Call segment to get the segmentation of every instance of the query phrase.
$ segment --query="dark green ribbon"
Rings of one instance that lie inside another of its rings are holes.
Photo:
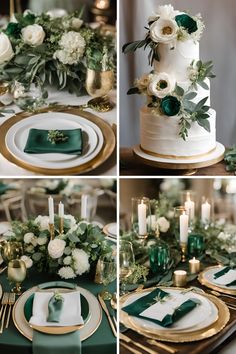
[[[157,298],[161,300],[165,298],[166,296],[170,296],[170,294],[158,288],[147,295],[142,297],[135,301],[131,304],[121,309],[129,314],[129,315],[137,317],[142,318],[155,323],[163,327],[168,327],[188,313],[196,307],[198,303],[190,299],[186,301],[180,306],[175,310],[173,314],[168,314],[164,317],[162,321],[154,319],[145,316],[139,315],[148,308],[153,305],[157,302]]]

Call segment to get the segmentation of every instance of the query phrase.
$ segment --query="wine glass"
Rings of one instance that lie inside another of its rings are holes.
[[[15,287],[10,290],[18,295],[22,294],[21,293],[21,283],[25,280],[26,276],[26,267],[24,261],[23,261],[19,259],[14,259],[16,260],[11,260],[8,264],[7,273],[8,271],[8,279],[10,282],[14,282],[16,284]]]
[[[113,282],[116,278],[116,258],[113,256],[109,257],[105,256],[100,258],[100,277],[101,281],[105,287],[103,291],[101,293],[102,298],[105,300],[111,300],[112,298],[112,294],[108,291],[107,287],[109,283]]]
[[[120,264],[120,269],[119,274],[121,286],[121,292],[120,290],[121,295],[125,294],[126,292],[126,284],[127,278],[132,274],[134,263],[135,265],[135,260],[132,243],[128,241],[123,240],[121,241],[120,242],[119,256]]]

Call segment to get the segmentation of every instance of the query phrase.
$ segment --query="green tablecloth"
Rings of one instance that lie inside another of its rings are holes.
[[[116,354],[116,339],[112,333],[105,313],[103,312],[102,321],[97,331],[90,337],[86,340],[82,342],[82,354]],[[32,354],[32,343],[22,335],[18,331],[15,327],[12,320],[11,320],[9,328],[5,330],[0,336],[0,353],[5,354],[5,353],[14,354]],[[48,281],[60,280],[57,276],[45,274],[32,273],[32,271],[30,271],[27,278],[22,285],[27,289],[35,285]],[[89,277],[89,275],[84,276],[72,280],[71,283],[76,282],[79,286],[83,287],[92,292],[95,296],[102,290],[103,286],[95,284]],[[9,291],[10,287],[6,277],[5,271],[4,274],[0,275],[0,282],[4,291]],[[110,286],[110,290],[115,291],[116,282],[113,282]]]

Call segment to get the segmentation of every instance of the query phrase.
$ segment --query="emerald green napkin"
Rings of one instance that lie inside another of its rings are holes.
[[[147,295],[140,298],[129,305],[121,309],[129,314],[129,315],[145,319],[153,322],[163,327],[168,327],[188,313],[196,307],[198,303],[193,300],[195,299],[190,299],[186,301],[180,306],[175,310],[173,314],[168,314],[164,317],[162,321],[150,318],[140,315],[144,311],[148,308],[153,305],[157,302],[157,298],[161,300],[165,297],[170,295],[170,294],[158,288]]]
[[[51,298],[49,301],[48,306],[48,316],[47,321],[50,322],[55,322],[59,323],[61,314],[63,308],[63,304],[64,300],[62,295],[58,293],[55,293]]]
[[[228,266],[226,267],[225,267],[220,271],[214,274],[214,279],[216,279],[224,275],[230,271],[230,270],[234,270],[236,271],[234,267],[230,267]],[[228,287],[231,286],[236,286],[236,280],[233,281],[227,284],[224,285]]]
[[[81,354],[81,346],[80,335],[78,330],[74,332],[68,334],[58,335],[45,334],[34,330],[33,333],[33,340],[32,344],[33,350],[33,354]]]
[[[36,129],[30,129],[24,152],[33,154],[56,153],[60,153],[78,155],[82,155],[83,145],[82,133],[81,129],[64,130],[60,130],[63,134],[69,138],[64,142],[60,142],[53,144],[47,140],[48,136],[48,130]]]

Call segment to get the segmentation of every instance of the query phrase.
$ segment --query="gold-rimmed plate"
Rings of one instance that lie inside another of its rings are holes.
[[[15,115],[4,122],[1,126],[1,132],[0,151],[5,158],[9,161],[15,164],[20,167],[32,172],[45,175],[73,175],[85,173],[95,169],[105,162],[110,156],[114,150],[116,142],[116,138],[111,126],[101,118],[89,112],[85,112],[75,107],[71,106],[55,106],[50,108],[44,108],[39,110],[35,113],[27,112],[21,112]],[[77,115],[84,118],[98,126],[102,132],[104,140],[103,146],[101,150],[95,157],[79,166],[77,166],[66,168],[48,168],[36,166],[20,159],[13,154],[8,148],[6,142],[6,136],[9,129],[17,123],[33,115],[36,115],[42,113],[46,113],[49,112],[59,112],[72,114]]]
[[[204,271],[201,272],[198,277],[198,281],[203,285],[209,288],[224,294],[235,295],[236,297],[236,286],[232,287],[220,286],[220,285],[213,282],[213,275],[218,271],[224,267],[218,265],[217,266],[213,266],[205,268]]]
[[[92,335],[98,328],[101,322],[102,318],[102,312],[101,307],[96,297],[92,293],[85,289],[81,287],[77,287],[76,290],[80,291],[81,295],[85,297],[88,303],[89,307],[89,311],[90,315],[85,323],[82,328],[79,328],[81,340],[83,341]],[[37,285],[22,294],[18,299],[15,304],[13,308],[13,320],[16,327],[21,334],[27,338],[32,341],[33,335],[33,328],[29,324],[29,323],[25,317],[24,310],[25,304],[28,299],[34,292],[38,290]],[[55,334],[63,334],[61,333],[52,333]],[[67,331],[63,333],[68,333]]]
[[[162,341],[173,342],[177,343],[199,341],[210,337],[220,332],[226,325],[230,318],[230,314],[228,309],[224,302],[217,298],[211,295],[207,294],[202,294],[205,298],[209,300],[217,308],[218,312],[218,316],[217,320],[207,327],[200,329],[196,329],[188,332],[182,331],[183,332],[176,331],[176,332],[165,330],[167,331],[160,331],[156,330],[155,332],[143,328],[143,326],[138,325],[137,322],[132,321],[132,316],[130,316],[122,310],[120,312],[120,319],[123,324],[127,327],[146,337]],[[120,299],[120,303],[121,309],[130,294],[124,296]],[[167,291],[172,288],[161,288]],[[144,289],[140,292],[145,292],[148,290]],[[156,288],[151,288],[150,291],[154,290]]]

